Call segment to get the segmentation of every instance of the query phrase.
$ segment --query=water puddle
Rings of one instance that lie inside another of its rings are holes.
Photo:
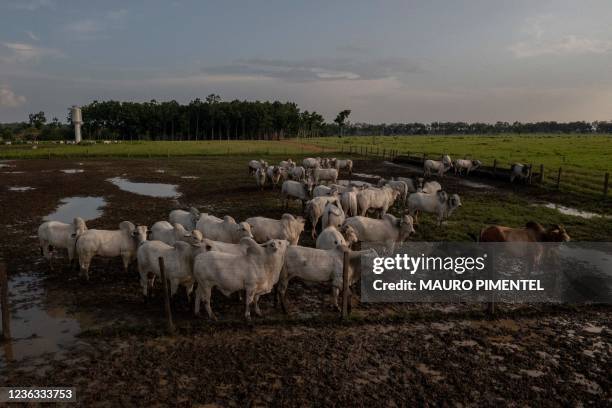
[[[3,344],[3,351],[0,355],[0,368],[7,369],[15,362],[20,370],[31,371],[36,370],[38,374],[43,374],[49,367],[50,360],[47,355],[53,354],[53,359],[57,360],[69,357],[69,351],[77,342],[76,335],[82,330],[78,320],[69,316],[64,308],[56,305],[45,305],[42,299],[47,298],[41,278],[35,275],[26,275],[22,274],[10,277],[8,284],[11,303],[11,334],[12,340]]]
[[[182,176],[179,178],[184,179],[199,179],[199,177],[197,176]]]
[[[53,220],[67,223],[71,223],[75,217],[82,217],[85,221],[99,218],[103,213],[103,207],[107,204],[103,197],[71,197],[62,199],[56,211],[43,218],[47,221]]]
[[[495,187],[491,185],[483,183],[476,182],[468,180],[462,180],[458,181],[463,185],[471,188],[478,189],[494,189]]]
[[[154,171],[157,173],[162,173],[162,174],[166,172],[166,171],[162,169],[158,169]]]
[[[564,206],[559,204],[553,203],[546,203],[542,204],[531,204],[534,206],[539,206],[551,209],[557,210],[561,214],[573,216],[582,218],[587,219],[598,218],[612,218],[612,216],[599,214],[597,213],[581,210],[574,208]]]
[[[4,172],[4,174],[22,174],[26,172],[23,171],[8,171]]]
[[[381,177],[377,175],[373,175],[364,173],[355,173],[354,171],[353,176],[363,178],[380,179]]]
[[[0,163],[0,168],[14,168],[15,166],[16,165],[12,165],[5,163]]]
[[[27,186],[20,187],[14,186],[16,187],[9,187],[9,191],[21,192],[30,191],[28,190],[33,190],[36,188]]]
[[[82,173],[85,171],[82,169],[62,169],[61,171],[66,174],[73,174]]]
[[[160,183],[152,183],[132,182],[126,179],[120,177],[117,177],[106,180],[114,184],[122,190],[141,195],[160,198],[177,198],[181,196],[177,191],[178,186],[176,185]]]
[[[387,161],[383,161],[383,164],[386,166],[392,167],[405,169],[421,173],[423,172],[423,168],[415,165],[410,165],[406,164],[402,165],[395,163]]]

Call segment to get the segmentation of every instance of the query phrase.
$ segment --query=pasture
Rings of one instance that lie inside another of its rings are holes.
[[[84,403],[96,401],[99,382],[116,384],[106,397],[116,403],[134,403],[137,394],[139,403],[180,401],[181,395],[226,404],[230,402],[276,404],[289,400],[304,404],[370,404],[391,393],[399,393],[415,403],[442,393],[457,401],[478,401],[463,378],[476,379],[494,395],[521,401],[544,401],[546,394],[530,386],[543,381],[565,381],[552,373],[561,370],[570,378],[585,370],[592,374],[589,380],[609,389],[610,381],[595,360],[574,350],[595,350],[599,336],[573,336],[587,327],[605,326],[610,312],[607,307],[501,306],[497,321],[487,321],[480,305],[454,304],[355,304],[350,321],[341,324],[329,301],[329,285],[291,281],[288,292],[289,316],[274,308],[271,296],[262,297],[263,316],[249,325],[243,322],[243,303],[215,292],[212,303],[220,322],[194,318],[183,303],[174,309],[178,333],[173,339],[163,335],[163,307],[158,284],[153,302],[143,304],[136,272],[124,273],[118,260],[93,262],[90,281],[86,282],[65,266],[65,259],[56,259],[56,268],[51,272],[39,253],[36,231],[44,216],[55,212],[66,198],[86,196],[97,200],[88,227],[113,229],[123,220],[150,226],[156,221],[166,219],[170,210],[192,206],[218,216],[228,214],[239,220],[258,215],[279,219],[283,212],[278,190],[259,191],[247,171],[247,155],[266,158],[272,164],[290,155],[300,161],[302,146],[267,141],[262,151],[253,152],[260,143],[235,142],[238,154],[213,143],[204,144],[210,157],[174,158],[171,154],[190,156],[189,143],[97,145],[89,149],[122,149],[130,145],[133,157],[157,145],[157,157],[122,160],[95,155],[87,161],[72,153],[81,146],[52,146],[65,151],[69,158],[6,161],[2,173],[0,224],[6,234],[0,250],[8,265],[18,338],[3,354],[2,383],[53,385],[68,383],[78,386]],[[522,225],[531,220],[563,224],[574,240],[609,241],[612,218],[567,215],[543,205],[550,203],[601,212],[600,201],[594,204],[576,196],[498,182],[485,184],[448,176],[443,183],[449,193],[460,193],[463,205],[441,228],[425,214],[410,241],[464,241],[487,224]],[[379,176],[414,176],[414,171],[376,160],[355,161],[354,178],[372,182]],[[157,198],[121,189],[121,183],[108,182],[119,179],[135,183],[158,183],[166,194]],[[590,395],[587,385],[556,388],[566,393],[552,398],[585,399]],[[537,365],[543,374],[533,378],[524,362],[543,352]],[[301,237],[300,245],[313,246],[308,227]],[[294,202],[288,212],[299,216],[302,207]],[[323,154],[312,139],[305,149]],[[85,209],[77,207],[68,210],[78,216]],[[522,351],[504,345],[520,342]],[[168,371],[185,373],[178,378],[169,376]],[[23,321],[40,322],[35,330]],[[357,401],[354,387],[359,386],[361,398]],[[53,361],[56,355],[64,355],[64,362]],[[140,373],[139,383],[134,385],[134,373]],[[175,148],[168,158],[164,149]]]

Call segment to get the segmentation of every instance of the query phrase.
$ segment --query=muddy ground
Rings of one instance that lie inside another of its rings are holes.
[[[610,405],[612,384],[610,306],[500,305],[495,319],[487,318],[479,304],[359,304],[355,298],[352,319],[342,323],[330,305],[328,286],[291,282],[288,295],[291,305],[289,317],[274,308],[269,297],[261,300],[264,316],[248,324],[242,320],[243,304],[215,293],[212,303],[220,322],[192,318],[185,304],[178,304],[174,314],[179,333],[171,338],[164,334],[163,308],[158,290],[153,304],[143,305],[136,272],[124,273],[119,262],[94,261],[89,283],[67,268],[63,258],[55,259],[53,271],[41,258],[35,232],[43,217],[55,211],[62,199],[69,197],[102,197],[106,202],[100,217],[86,222],[90,228],[114,228],[122,219],[148,225],[166,218],[169,210],[193,205],[216,215],[230,214],[239,220],[256,214],[278,218],[282,213],[277,191],[259,192],[246,174],[246,159],[240,156],[199,159],[123,160],[39,160],[7,162],[0,170],[0,224],[4,231],[0,251],[10,275],[14,342],[5,342],[0,367],[0,384],[27,386],[76,386],[80,405],[193,405],[209,402],[223,406],[264,405],[460,405]],[[510,188],[504,183],[466,185],[463,181],[450,177],[443,182],[449,192],[460,192],[464,206],[443,228],[435,228],[431,219],[423,219],[413,240],[469,240],[468,234],[491,222],[518,225],[532,218],[563,222],[574,239],[609,241],[612,229],[610,219],[567,216],[532,204],[552,202],[609,215],[611,204],[527,187]],[[155,198],[124,191],[106,180],[118,176],[132,181],[176,184],[179,198]],[[412,170],[373,161],[359,161],[355,171],[368,181],[367,175],[412,175]],[[304,234],[304,245],[313,245],[308,233]],[[13,187],[34,187],[21,192]],[[300,213],[297,202],[290,211]],[[61,172],[69,168],[83,171]]]

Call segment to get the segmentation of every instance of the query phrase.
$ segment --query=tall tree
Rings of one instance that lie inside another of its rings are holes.
[[[342,137],[343,133],[343,129],[345,124],[346,119],[347,119],[351,112],[352,111],[347,109],[345,110],[340,111],[334,120],[334,122],[338,124],[339,130],[339,137]]]

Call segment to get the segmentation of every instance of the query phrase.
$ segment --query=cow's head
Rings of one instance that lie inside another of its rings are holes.
[[[415,232],[414,225],[413,217],[409,215],[405,215],[401,218],[400,225],[400,240],[401,242],[406,241],[411,234]]]
[[[193,225],[197,224],[197,220],[198,221],[200,217],[200,213],[198,209],[194,207],[190,207],[189,210],[190,216],[191,214],[191,219],[193,223]]]
[[[254,238],[253,237],[250,224],[249,224],[245,222],[241,222],[237,225],[238,229],[237,227],[238,236],[242,238],[246,237],[250,238]]]
[[[570,241],[570,237],[562,225],[553,225],[545,231],[545,241],[552,242],[566,242]]]
[[[482,164],[483,163],[479,160],[472,160],[472,165],[474,169],[480,167]]]
[[[352,226],[348,225],[344,225],[340,230],[346,242],[346,243],[349,247],[353,245],[354,243],[358,242],[358,238],[357,234],[355,230]]]
[[[457,208],[462,206],[459,195],[457,194],[452,194],[448,199],[448,204],[449,210],[453,210]]]
[[[445,191],[441,190],[436,191],[436,195],[440,204],[444,204],[446,203],[448,199],[448,195]]]

